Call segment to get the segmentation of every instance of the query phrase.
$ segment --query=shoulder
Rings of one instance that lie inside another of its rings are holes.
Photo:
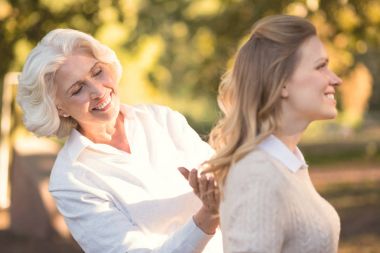
[[[160,125],[169,129],[181,127],[184,125],[187,125],[187,121],[185,117],[181,113],[166,106],[155,104],[142,104],[133,106],[128,110],[132,110],[134,115],[138,118],[142,120],[152,120]]]
[[[157,104],[136,104],[138,105],[128,106],[127,107],[128,109],[134,111],[134,113],[143,113],[152,115],[163,116],[171,113],[175,113],[176,111],[166,106]]]
[[[75,154],[79,155],[80,151],[73,153],[73,148],[75,148],[66,141],[65,145],[62,148],[57,155],[56,159],[53,166],[50,176],[49,185],[49,191],[62,191],[60,190],[69,191],[80,191],[86,185],[82,182],[86,176],[86,170],[85,166],[81,163],[77,161]]]
[[[184,119],[184,116],[180,113],[179,112],[168,107],[163,105],[153,104],[138,104],[140,105],[127,106],[127,110],[133,112],[136,116],[141,117],[151,117],[155,119],[160,122],[166,122],[174,118],[179,118]]]
[[[59,189],[66,188],[69,184],[70,178],[70,174],[73,172],[72,167],[73,167],[73,163],[69,154],[67,146],[67,142],[59,152],[54,163],[52,170],[50,174],[49,186],[49,190],[52,191]]]
[[[223,189],[223,198],[221,202],[220,208],[225,224],[230,222],[232,217],[236,217],[237,213],[256,213],[256,215],[267,215],[274,210],[277,210],[283,206],[287,190],[287,182],[283,175],[273,163],[265,152],[255,149],[248,154],[232,166],[227,176]],[[245,224],[246,220],[240,224]]]
[[[63,148],[58,155],[50,175],[49,186],[49,191],[56,201],[61,201],[77,199],[81,196],[88,195],[95,196],[100,199],[106,200],[110,199],[110,191],[101,184],[99,184],[103,175],[92,172],[92,170],[83,163],[76,161],[71,161]]]
[[[275,173],[279,170],[277,168],[270,158],[267,153],[259,149],[255,149],[249,153],[237,162],[231,167],[231,174],[240,174],[248,176],[262,177],[271,176],[271,174]]]
[[[227,179],[226,184],[238,186],[253,187],[260,185],[265,184],[269,187],[280,188],[282,187],[285,179],[277,166],[273,163],[271,158],[265,152],[258,149],[255,149],[233,165],[230,169]]]

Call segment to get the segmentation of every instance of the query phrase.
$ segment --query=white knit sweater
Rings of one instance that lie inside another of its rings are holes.
[[[258,149],[250,153],[232,167],[226,181],[224,189],[224,198],[220,206],[221,226],[223,234],[224,253],[328,253],[337,253],[340,226],[339,218],[334,208],[317,193],[310,180],[307,168],[292,172],[281,162],[262,150]]]

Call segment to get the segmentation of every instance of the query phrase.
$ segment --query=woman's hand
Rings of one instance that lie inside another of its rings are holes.
[[[193,192],[197,195],[202,202],[204,206],[210,213],[214,214],[218,214],[219,205],[220,199],[219,190],[214,179],[213,175],[210,174],[198,176],[198,173],[196,169],[189,170],[183,167],[179,167],[178,169],[185,178],[189,181],[189,185],[193,188]]]
[[[189,185],[193,188],[193,192],[199,197],[203,204],[202,208],[194,216],[194,221],[198,227],[202,229],[205,233],[210,234],[214,234],[216,229],[219,224],[219,217],[218,212],[220,199],[219,190],[213,177],[211,174],[198,176],[198,172],[195,168],[190,171],[183,167],[177,168],[185,178],[189,181]]]

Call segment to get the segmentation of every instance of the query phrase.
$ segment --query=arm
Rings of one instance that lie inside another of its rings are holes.
[[[198,134],[188,123],[186,119],[182,114],[167,107],[154,105],[147,107],[149,110],[153,111],[156,118],[160,125],[165,127],[167,132],[171,136],[172,140],[176,147],[176,149],[184,154],[184,164],[179,165],[188,168],[198,168],[199,165],[210,158],[214,154],[214,150],[210,146],[210,145],[202,140]]]
[[[185,155],[184,163],[179,165],[191,168],[198,168],[202,163],[210,158],[214,154],[214,150],[205,142],[201,139],[197,133],[188,123],[185,117],[181,114],[168,108],[158,106],[160,107],[152,107],[156,110],[161,109],[161,112],[164,116],[165,124],[178,150],[181,150]],[[185,167],[180,167],[179,169],[181,173],[188,181],[194,192],[202,202],[202,207],[193,217],[196,224],[203,231],[208,234],[214,234],[219,224],[219,215],[218,210],[220,201],[218,188],[213,178],[207,175],[198,176],[197,169],[192,169],[190,173]]]
[[[199,177],[196,169],[193,169],[190,171],[183,167],[178,167],[180,173],[189,181],[189,185],[193,188],[194,195],[195,193],[202,202],[202,207],[193,218],[197,226],[202,229],[205,233],[210,234],[214,234],[216,230],[219,225],[219,208],[220,198],[219,191],[214,179],[211,175],[202,175]]]
[[[102,152],[94,152],[83,153],[71,166],[68,174],[67,163],[72,157],[67,147],[57,159],[60,165],[53,169],[49,188],[57,202],[58,209],[63,215],[74,237],[87,252],[137,252],[194,253],[201,252],[212,236],[208,235],[195,225],[195,221],[200,221],[192,218],[200,204],[185,187],[180,188],[188,194],[178,196],[189,196],[189,208],[186,211],[186,205],[173,205],[173,203],[188,203],[184,201],[172,202],[172,197],[156,198],[151,196],[144,185],[145,176],[150,179],[146,182],[150,184],[157,178],[153,174],[149,174],[140,171],[136,172],[126,173],[123,168],[135,165],[127,163],[120,165],[118,160],[107,159]],[[169,141],[170,148],[174,148],[169,137],[165,135],[168,128],[164,123],[157,125],[156,121],[166,122],[168,108],[155,114],[149,114],[145,113],[140,116],[147,122],[159,130],[152,133],[164,135],[163,141]],[[170,170],[172,175],[177,175],[176,165],[181,163],[183,154],[188,154],[187,149],[182,150],[177,153],[173,163],[168,163],[172,166],[157,166],[157,172]],[[182,181],[172,186],[186,186]],[[204,161],[197,157],[191,156],[198,161]],[[150,196],[140,198],[140,194]],[[168,154],[168,158],[173,158],[172,154]],[[157,201],[157,206],[150,201]],[[170,173],[162,173],[166,175],[171,177]],[[161,178],[161,182],[165,182],[165,178]],[[159,207],[161,211],[157,211],[155,207]],[[170,212],[163,212],[166,208]],[[72,145],[76,144],[74,138]],[[121,182],[123,190],[119,187]],[[167,165],[164,160],[163,165]],[[171,222],[166,222],[167,218]]]
[[[255,163],[255,160],[248,163],[243,162],[236,165],[231,170],[224,188],[224,198],[220,206],[221,220],[221,224],[224,241],[224,247],[225,253],[278,253],[282,252],[282,246],[285,238],[284,229],[284,224],[286,217],[283,206],[283,200],[281,196],[281,184],[275,174],[271,172],[266,163]]]
[[[67,224],[73,236],[85,252],[97,252],[101,253],[114,252],[145,253],[200,253],[203,249],[211,237],[202,232],[194,223],[192,219],[171,235],[153,234],[144,231],[122,212],[111,202],[85,192],[54,191],[52,193],[57,203],[58,209],[64,217]]]

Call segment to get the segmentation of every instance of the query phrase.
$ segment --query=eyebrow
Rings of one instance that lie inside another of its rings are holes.
[[[328,63],[329,62],[329,58],[325,57],[320,57],[322,58],[317,58],[319,59],[315,60],[315,63],[320,63],[321,62]]]
[[[75,85],[77,85],[83,82],[83,80],[79,80],[75,82],[67,89],[67,93],[69,93]],[[94,65],[93,65],[89,71],[90,74],[93,70],[98,64],[99,63],[101,62],[97,61],[96,61]]]

